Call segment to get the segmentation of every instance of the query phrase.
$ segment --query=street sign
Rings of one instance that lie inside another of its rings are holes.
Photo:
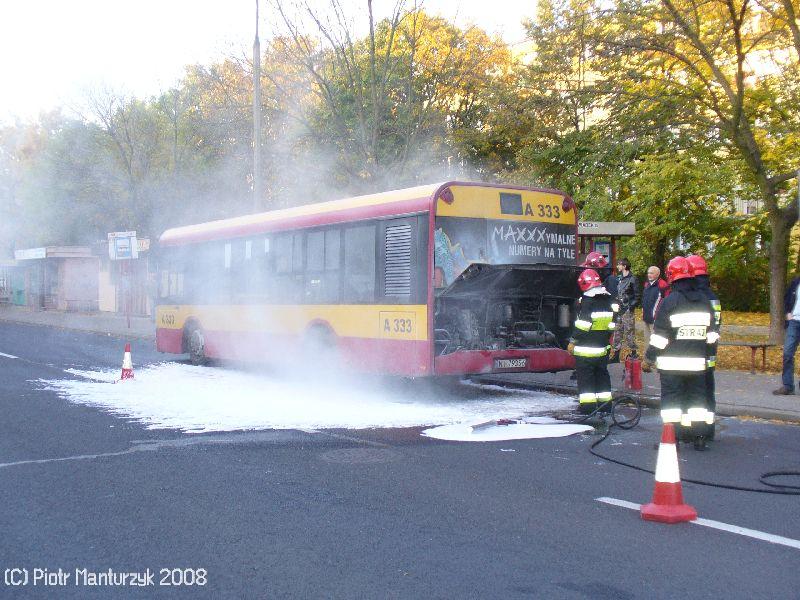
[[[113,232],[108,234],[109,252],[109,256],[111,260],[124,260],[137,259],[139,249],[135,231],[130,231],[126,232]]]
[[[578,235],[585,235],[623,236],[631,236],[635,235],[635,223],[631,222],[596,222],[580,221],[578,224]]]
[[[46,258],[47,254],[46,247],[36,248],[19,250],[15,250],[14,254],[15,260],[22,260],[39,259]]]

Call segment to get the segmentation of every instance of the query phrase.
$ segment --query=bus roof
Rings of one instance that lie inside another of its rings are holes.
[[[510,189],[532,189],[499,184],[451,181],[418,186],[397,190],[299,206],[168,229],[160,236],[160,245],[173,246],[257,235],[269,232],[293,229],[397,215],[430,212],[441,190],[454,185],[466,186],[499,187]],[[555,190],[545,190],[556,193],[564,194]]]
[[[434,195],[444,184],[438,183],[397,190],[299,206],[169,229],[160,236],[161,246],[172,246],[212,240],[241,237],[274,231],[351,221],[398,214],[409,214],[430,211],[434,199]]]

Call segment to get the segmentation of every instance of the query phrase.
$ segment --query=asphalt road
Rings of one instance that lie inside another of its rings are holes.
[[[419,429],[311,432],[275,430],[188,435],[175,430],[150,430],[136,422],[60,398],[37,383],[42,378],[69,377],[64,368],[117,368],[122,356],[119,338],[0,322],[0,352],[17,358],[0,357],[0,571],[0,597],[143,598],[166,596],[225,598],[768,598],[800,598],[800,549],[695,525],[663,525],[641,521],[636,511],[597,502],[601,495],[638,503],[650,501],[653,476],[596,458],[587,451],[595,436],[485,443],[440,442],[419,436]],[[758,475],[767,470],[800,468],[800,438],[797,426],[725,419],[715,446],[706,453],[680,450],[683,477],[756,487]],[[704,518],[800,540],[800,497],[746,493],[684,483],[684,496]],[[647,412],[640,428],[611,436],[599,449],[607,455],[653,468],[659,434],[658,416]],[[154,573],[153,587],[90,586],[91,574],[109,571]],[[136,365],[170,359],[138,344]],[[463,386],[439,393],[464,394]],[[184,586],[159,586],[164,579]],[[15,586],[25,572],[29,583]],[[58,569],[70,578],[58,581]]]

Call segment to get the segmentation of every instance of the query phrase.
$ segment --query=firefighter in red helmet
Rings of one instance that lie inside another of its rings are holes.
[[[654,361],[659,372],[661,387],[661,414],[663,422],[676,424],[684,440],[693,440],[695,449],[704,450],[706,441],[708,413],[706,406],[706,373],[709,342],[716,341],[716,331],[714,313],[707,297],[697,286],[690,262],[684,257],[675,257],[667,264],[667,276],[673,290],[659,308],[642,369],[649,372]]]
[[[593,251],[588,253],[584,261],[580,266],[592,269],[600,275],[603,285],[612,297],[614,306],[614,311],[618,313],[619,307],[616,300],[617,278],[613,273],[608,261],[604,255],[597,251]]]
[[[703,257],[699,255],[691,255],[687,257],[695,277],[697,287],[707,298],[711,306],[714,316],[714,320],[707,344],[708,351],[706,377],[706,393],[707,425],[706,438],[712,441],[715,437],[715,429],[714,422],[716,401],[715,400],[715,374],[716,358],[719,336],[721,329],[721,304],[719,298],[710,287],[707,264]]]
[[[575,357],[579,400],[579,411],[585,415],[599,409],[610,410],[611,392],[610,376],[607,369],[610,346],[610,336],[615,328],[614,313],[611,306],[611,296],[602,285],[600,277],[594,269],[585,269],[578,278],[578,286],[583,293],[579,300],[579,307],[570,341],[569,349]]]
[[[604,268],[608,266],[608,262],[604,255],[597,251],[593,251],[588,253],[584,261],[580,266],[585,267],[595,270]]]

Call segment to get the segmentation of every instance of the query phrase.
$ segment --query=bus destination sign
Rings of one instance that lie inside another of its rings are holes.
[[[576,234],[573,226],[550,223],[539,223],[496,221],[488,221],[489,245],[493,263],[508,264],[539,262],[545,262],[549,264],[570,265],[575,263]]]

